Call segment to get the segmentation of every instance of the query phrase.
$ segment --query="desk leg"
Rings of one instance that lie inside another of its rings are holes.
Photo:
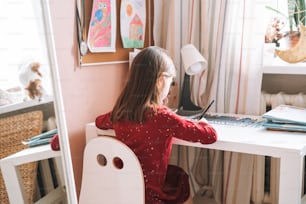
[[[13,166],[8,160],[8,162],[2,161],[1,164],[1,169],[3,176],[3,177],[7,191],[10,203],[11,204],[17,204],[26,203],[26,198],[22,181],[19,170],[17,166]]]
[[[280,162],[280,172],[279,193],[279,204],[287,204],[292,203],[297,204],[301,204],[302,183],[303,175],[302,177],[303,167],[303,156],[299,155],[295,155],[289,154],[287,153],[286,155],[281,157]]]

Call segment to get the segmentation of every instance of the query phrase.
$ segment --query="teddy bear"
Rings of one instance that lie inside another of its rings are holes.
[[[42,75],[40,71],[40,63],[35,61],[36,62],[29,62],[24,64],[20,67],[19,74],[19,79],[22,86],[26,92],[27,97],[30,99],[36,99],[39,101],[41,101],[43,97],[45,92],[44,88],[42,84]]]

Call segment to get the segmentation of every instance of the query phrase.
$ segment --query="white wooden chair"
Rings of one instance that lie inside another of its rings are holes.
[[[142,169],[138,159],[132,150],[126,145],[114,137],[108,136],[100,136],[90,140],[87,144],[84,152],[83,171],[82,182],[79,201],[80,204],[98,204],[102,203],[121,204],[125,204],[129,203],[134,204],[145,204],[145,198],[144,181]]]

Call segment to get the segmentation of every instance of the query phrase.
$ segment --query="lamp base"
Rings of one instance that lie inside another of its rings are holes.
[[[192,119],[197,119],[201,117],[203,115],[204,109],[196,110],[184,110],[183,108],[179,108],[176,112],[176,114],[180,115],[181,116],[188,117]]]
[[[191,100],[190,87],[190,77],[189,75],[185,73],[181,96],[180,95],[180,100],[179,107],[176,113],[179,115],[184,116],[195,116],[195,117],[199,116],[203,113],[204,109],[195,105]]]

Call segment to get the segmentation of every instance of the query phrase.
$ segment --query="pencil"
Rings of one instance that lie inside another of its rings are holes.
[[[215,100],[213,99],[207,107],[200,116],[199,119],[200,119],[205,116],[205,115],[212,105],[214,104]]]

